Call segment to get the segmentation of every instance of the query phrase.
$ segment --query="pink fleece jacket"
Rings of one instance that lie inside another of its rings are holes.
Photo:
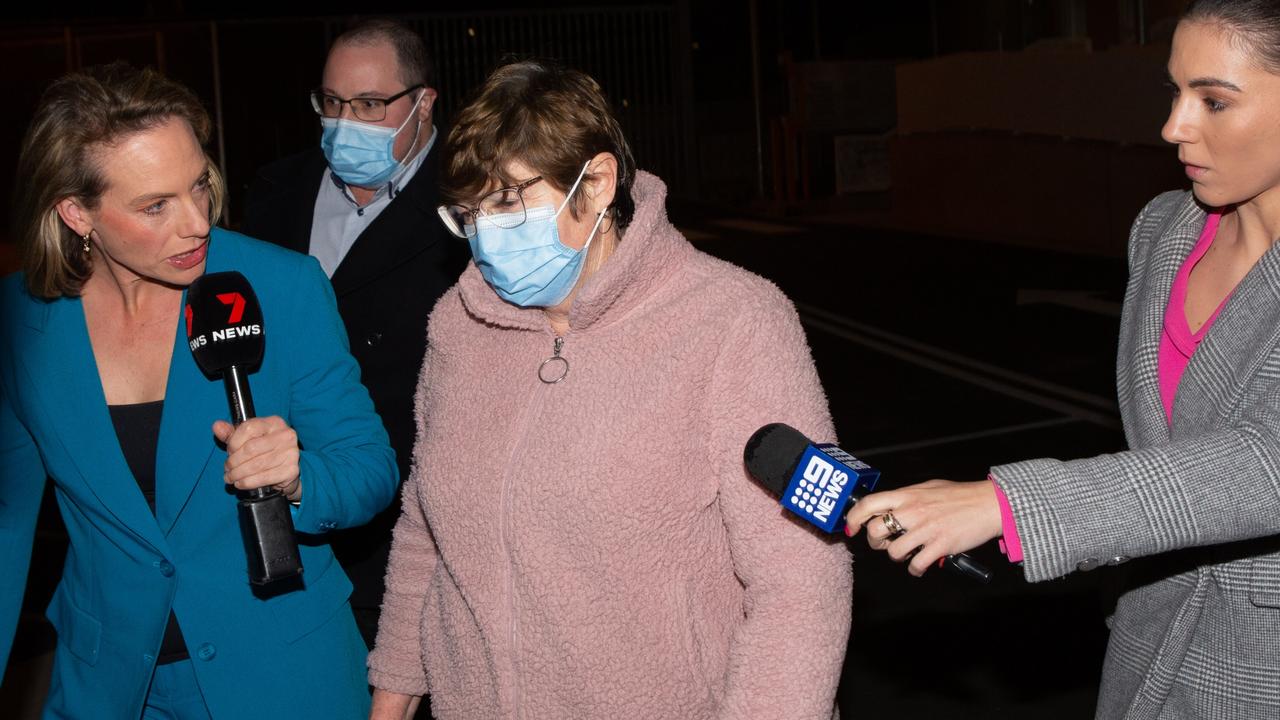
[[[561,351],[570,371],[555,385],[538,380],[539,364],[553,355],[554,337],[542,310],[517,308],[498,299],[472,264],[430,317],[429,347],[416,396],[419,430],[401,517],[395,531],[380,629],[369,663],[371,685],[394,692],[430,695],[436,718],[591,719],[830,718],[850,624],[852,572],[848,549],[793,520],[743,470],[743,445],[763,423],[786,422],[815,438],[835,439],[826,404],[796,312],[781,292],[766,280],[695,250],[665,218],[665,187],[656,177],[640,172],[632,191],[638,209],[614,255],[579,289]]]

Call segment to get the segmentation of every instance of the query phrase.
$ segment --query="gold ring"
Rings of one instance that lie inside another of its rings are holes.
[[[891,537],[896,537],[906,532],[906,530],[891,512],[887,512],[881,515],[882,522],[889,531]]]

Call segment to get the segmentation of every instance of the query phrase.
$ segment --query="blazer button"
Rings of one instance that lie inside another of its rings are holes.
[[[1096,558],[1089,558],[1077,564],[1077,569],[1080,571],[1085,572],[1093,570],[1100,566],[1101,562]]]
[[[165,559],[155,564],[160,574],[165,577],[172,577],[175,573],[175,569],[173,565]]]
[[[1131,559],[1129,556],[1118,555],[1108,560],[1106,564],[1112,566],[1118,565],[1127,562]]]
[[[366,337],[365,342],[368,347],[373,347],[379,344],[382,338],[382,334],[378,332],[372,332]]]
[[[156,658],[149,654],[143,654],[143,660],[144,664],[150,665],[154,662]]]
[[[197,655],[201,660],[210,661],[216,657],[216,647],[210,643],[202,643],[197,650]]]

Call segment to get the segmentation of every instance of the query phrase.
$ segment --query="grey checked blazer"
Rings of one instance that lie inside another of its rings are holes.
[[[1070,462],[1042,458],[993,468],[992,473],[1008,498],[1023,546],[1025,575],[1030,582],[1052,579],[1073,571],[1126,562],[1123,593],[1109,622],[1111,633],[1097,709],[1098,719],[1150,719],[1277,720],[1280,716],[1280,244],[1268,251],[1245,277],[1197,349],[1183,375],[1173,409],[1172,424],[1167,423],[1158,388],[1157,357],[1164,313],[1175,274],[1202,232],[1206,213],[1186,191],[1162,194],[1145,207],[1132,228],[1129,249],[1130,277],[1125,297],[1118,354],[1118,396],[1130,451]]]

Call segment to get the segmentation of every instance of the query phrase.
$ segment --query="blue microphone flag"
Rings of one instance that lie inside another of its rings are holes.
[[[881,473],[833,444],[808,444],[805,449],[781,498],[781,504],[791,512],[828,533],[833,533],[843,527],[845,512],[851,500],[872,492]]]

